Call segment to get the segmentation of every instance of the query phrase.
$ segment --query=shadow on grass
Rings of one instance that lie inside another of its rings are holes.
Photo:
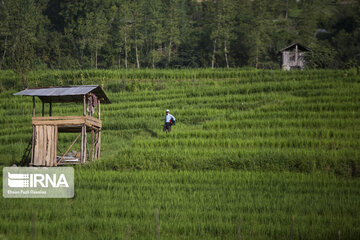
[[[151,135],[151,137],[156,137],[157,139],[158,135],[155,131],[154,131],[148,128],[144,128],[145,131]]]

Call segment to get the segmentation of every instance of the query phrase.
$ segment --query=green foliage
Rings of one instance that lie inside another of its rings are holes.
[[[307,67],[310,68],[335,68],[339,67],[340,62],[337,58],[336,52],[334,48],[330,47],[332,46],[326,42],[322,41],[318,41],[320,42],[315,42],[310,45],[311,50],[312,50],[307,56],[308,63],[309,63]]]
[[[37,55],[35,52],[40,36],[45,33],[40,31],[44,24],[45,17],[41,13],[43,6],[39,3],[32,0],[17,0],[13,1],[8,1],[2,2],[0,10],[1,10],[1,16],[4,16],[0,33],[0,38],[4,38],[4,44],[2,48],[2,60],[0,65],[5,65],[6,59],[9,67],[13,69],[18,75],[22,79],[21,83],[23,87],[27,87],[27,75],[33,66],[33,62]]]
[[[311,1],[279,0],[270,1],[254,0],[219,0],[215,1],[163,0],[146,1],[142,0],[128,1],[124,0],[74,1],[46,0],[42,1],[26,0],[3,1],[0,8],[0,69],[15,69],[26,85],[27,72],[46,67],[53,69],[80,69],[103,68],[109,69],[132,68],[175,68],[216,67],[229,67],[250,66],[263,69],[279,69],[279,50],[295,42],[311,47],[312,53],[311,68],[349,68],[359,66],[359,43],[360,9],[358,1],[315,0]]]

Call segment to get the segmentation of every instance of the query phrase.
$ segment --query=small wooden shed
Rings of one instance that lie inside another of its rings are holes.
[[[95,160],[100,157],[102,121],[101,120],[100,103],[108,104],[110,102],[103,90],[99,85],[88,85],[84,86],[49,87],[41,88],[26,89],[13,95],[17,95],[32,96],[33,105],[32,120],[32,125],[33,131],[31,145],[31,160],[30,165],[37,166],[55,166],[67,164],[73,164],[84,163],[88,160]],[[80,102],[83,106],[83,111],[82,116],[52,116],[52,103],[64,103],[66,102]],[[66,150],[58,156],[58,132],[78,132],[79,134]],[[79,156],[67,156],[68,153],[81,136],[80,151]],[[39,97],[42,102],[42,111],[41,116],[36,116],[35,105],[35,97]],[[87,132],[91,132],[91,149],[88,149]],[[45,104],[49,104],[49,116],[45,116]],[[97,107],[97,114],[96,119],[93,115]]]
[[[281,55],[282,53],[281,62],[281,66],[283,70],[301,69],[302,71],[305,67],[306,63],[305,57],[306,53],[307,52],[311,51],[306,47],[298,43],[294,43],[280,50]]]

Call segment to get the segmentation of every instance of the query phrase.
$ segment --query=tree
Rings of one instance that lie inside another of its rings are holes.
[[[2,19],[0,22],[0,41],[1,45],[0,66],[0,71],[2,68],[4,64],[5,66],[5,62],[7,54],[9,42],[10,34],[10,25],[9,27],[10,17],[8,7],[8,1],[2,1],[0,4],[0,19]]]
[[[134,1],[131,5],[130,10],[133,20],[132,28],[131,33],[135,49],[136,65],[139,70],[140,68],[140,53],[144,43],[144,33],[143,35],[144,28],[143,30],[144,22],[144,15],[143,2]]]
[[[270,39],[271,41],[270,32],[271,27],[270,18],[266,10],[266,6],[264,2],[260,0],[254,0],[252,3],[252,15],[253,13],[252,19],[250,23],[250,32],[248,35],[248,39],[250,47],[250,64],[258,68],[260,63],[266,60],[268,56],[267,53],[268,48],[270,45]]]
[[[6,8],[9,14],[8,25],[8,38],[7,43],[9,47],[9,59],[10,65],[21,78],[23,87],[27,87],[27,73],[31,70],[33,61],[35,58],[35,45],[37,41],[36,33],[42,25],[41,25],[43,16],[41,13],[42,9],[40,4],[36,4],[34,0],[13,0],[5,2]]]
[[[140,69],[140,53],[139,49],[143,44],[143,33],[142,35],[143,21],[144,13],[142,7],[142,3],[135,1],[123,1],[119,7],[116,19],[116,26],[117,35],[115,44],[118,52],[121,55],[122,50],[124,53],[124,60],[125,68],[128,68],[129,55],[130,55],[133,45],[135,49],[136,66]],[[120,61],[120,55],[119,57],[119,63]]]
[[[145,13],[145,43],[147,48],[146,52],[149,58],[149,62],[152,68],[154,69],[156,65],[161,59],[163,55],[163,50],[162,41],[164,32],[163,29],[163,22],[165,19],[161,11],[162,4],[160,0],[154,0],[152,1],[145,1],[144,7]]]
[[[228,57],[230,41],[234,39],[234,33],[233,35],[234,28],[235,10],[234,3],[230,0],[220,0],[216,2],[216,8],[215,13],[212,32],[210,37],[213,42],[213,46],[212,61],[211,65],[214,69],[215,62],[216,46],[221,42],[223,46],[223,52],[225,59],[226,67],[229,68],[229,62]]]
[[[88,39],[90,51],[95,55],[95,67],[97,70],[98,64],[98,53],[101,48],[105,43],[108,37],[108,34],[109,26],[103,10],[98,10],[100,11],[91,12],[87,14],[85,23],[86,29],[86,33],[89,37],[89,41]]]
[[[299,42],[306,46],[313,46],[329,60],[329,65],[322,61],[320,56],[313,56],[313,65],[319,67],[345,67],[354,65],[359,61],[360,17],[360,1],[347,1],[340,4],[333,0],[274,0],[270,1],[256,0],[209,0],[205,1],[185,0],[85,0],[79,1],[69,0],[0,0],[0,69],[15,69],[25,84],[27,72],[38,67],[69,68],[97,68],[101,65],[111,67],[115,65],[128,67],[187,67],[246,66],[278,68],[279,59],[278,50],[294,42]],[[319,37],[318,31],[327,33]],[[334,52],[329,56],[329,49]]]
[[[165,36],[166,36],[165,43],[166,41],[168,46],[167,49],[167,59],[168,65],[170,64],[171,60],[171,55],[173,51],[180,43],[180,39],[179,20],[180,16],[179,11],[178,1],[176,0],[171,0],[163,2],[165,3],[165,7],[166,13],[165,11],[166,21],[164,22]]]
[[[133,22],[133,19],[131,15],[130,6],[130,2],[126,1],[122,4],[120,11],[121,21],[121,23],[120,34],[122,38],[123,42],[123,48],[125,57],[124,62],[125,60],[125,68],[128,68],[128,55],[130,48],[130,35]]]
[[[221,20],[220,22],[222,26],[221,31],[222,29],[221,33],[224,49],[224,54],[226,63],[226,67],[229,68],[229,59],[228,61],[229,46],[231,42],[235,37],[233,33],[234,31],[235,8],[234,3],[232,0],[224,0],[221,2],[220,11],[220,16],[223,16],[219,19]]]

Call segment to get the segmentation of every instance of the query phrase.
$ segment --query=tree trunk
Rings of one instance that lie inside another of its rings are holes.
[[[27,80],[26,75],[23,71],[21,74],[22,78],[22,82],[23,88],[26,88],[27,86]]]
[[[154,50],[150,52],[152,52],[152,69],[155,69],[155,65],[154,60],[155,62]]]
[[[86,40],[84,39],[81,40],[82,44],[80,46],[80,59],[81,65],[83,63],[84,49],[85,48],[81,47],[86,45],[85,41],[86,43]]]
[[[286,2],[286,6],[285,15],[286,25],[287,31],[290,31],[290,27],[288,21],[287,22],[288,18],[288,10],[289,12],[288,7],[288,0]]]
[[[258,47],[257,45],[256,52],[256,69],[258,69]]]
[[[229,68],[228,58],[227,53],[227,49],[226,45],[227,41],[225,39],[224,42],[224,51],[226,63],[226,67]]]
[[[0,64],[0,71],[2,68],[2,64],[4,63],[7,49],[7,36],[8,38],[7,34],[5,39],[4,46],[4,50],[1,63]]]
[[[169,48],[168,57],[168,64],[170,64],[171,60],[171,51],[172,43],[170,40],[169,44]]]
[[[98,48],[97,50],[98,43],[98,39],[96,39],[95,54],[95,67],[97,70],[98,60],[97,62],[98,58]]]
[[[124,47],[125,53],[125,67],[127,70],[128,65],[127,58],[127,41],[126,32],[124,38],[125,49]]]
[[[120,70],[121,66],[121,56],[119,54],[118,63],[118,67]]]
[[[214,67],[215,62],[215,58],[216,44],[216,38],[214,41],[213,48],[212,63],[212,70]]]
[[[137,45],[136,40],[135,42],[135,50],[136,56],[137,68],[140,69],[139,57]]]

